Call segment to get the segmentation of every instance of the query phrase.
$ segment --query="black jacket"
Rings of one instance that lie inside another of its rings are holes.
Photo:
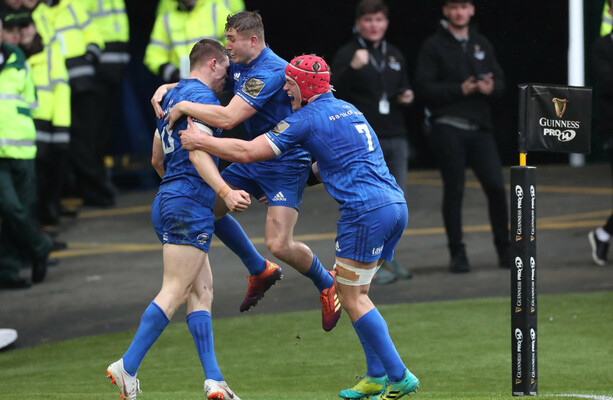
[[[461,43],[441,24],[437,32],[426,40],[419,52],[416,70],[416,85],[417,93],[430,111],[433,118],[440,116],[453,116],[468,119],[488,129],[492,129],[491,108],[491,101],[501,96],[504,91],[504,79],[503,72],[496,59],[493,48],[489,41],[472,27],[469,30],[469,38],[465,52]],[[489,72],[493,73],[494,85],[494,90],[490,96],[479,94],[466,96],[462,93],[461,84],[471,76],[476,77]]]
[[[362,47],[356,38],[337,50],[331,68],[331,83],[336,91],[335,96],[352,104],[363,113],[369,123],[380,138],[400,137],[406,137],[406,130],[401,108],[396,99],[397,95],[410,88],[407,76],[405,60],[401,52],[394,46],[387,43],[387,60],[383,75],[384,82],[387,92],[388,100],[390,104],[390,112],[386,115],[379,113],[379,102],[382,95],[383,85],[380,74],[370,62],[358,71],[351,68],[350,63],[356,51]],[[381,50],[373,49],[371,45],[367,44],[369,52],[380,52],[375,58],[380,61]]]
[[[599,100],[600,120],[598,128],[598,132],[603,135],[603,139],[607,141],[613,140],[613,44],[613,35],[607,35],[597,40],[592,49],[592,70],[596,85],[599,91]]]

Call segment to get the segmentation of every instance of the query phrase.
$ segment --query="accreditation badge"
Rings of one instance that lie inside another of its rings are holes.
[[[379,113],[383,115],[388,115],[390,111],[390,105],[388,100],[385,96],[381,98],[379,102]]]

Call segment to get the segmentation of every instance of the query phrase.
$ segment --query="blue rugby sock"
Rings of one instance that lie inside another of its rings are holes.
[[[215,234],[224,244],[227,247],[238,256],[249,271],[250,275],[257,275],[265,271],[266,265],[265,259],[259,254],[238,222],[231,216],[231,215],[228,214],[214,222],[215,230]]]
[[[356,326],[354,322],[352,324],[363,348],[365,355],[366,360],[367,368],[366,374],[372,377],[383,377],[386,373],[385,369],[381,363],[381,362],[376,354],[365,339],[360,331]]]
[[[207,311],[196,311],[187,315],[186,319],[188,327],[193,337],[194,341],[205,375],[206,379],[212,379],[218,381],[223,381],[224,379],[220,371],[215,354],[213,337],[212,320],[211,314]]]
[[[156,303],[152,301],[143,314],[141,320],[139,327],[131,344],[127,351],[123,357],[124,368],[126,372],[134,377],[138,369],[147,352],[153,344],[159,337],[170,321],[162,309]]]
[[[329,288],[333,285],[334,281],[331,275],[323,266],[315,254],[313,252],[313,260],[312,264],[310,268],[304,275],[311,279],[320,292],[321,293],[325,289]]]
[[[355,322],[354,325],[377,355],[381,363],[384,367],[391,382],[398,382],[403,379],[406,368],[401,359],[390,337],[387,324],[377,309],[378,308],[374,308]]]

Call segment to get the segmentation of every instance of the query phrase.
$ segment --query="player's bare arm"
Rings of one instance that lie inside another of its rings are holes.
[[[151,99],[151,103],[154,109],[157,118],[163,118],[163,111],[161,107],[161,103],[164,97],[168,92],[170,90],[176,86],[178,82],[176,83],[164,84],[158,88]]]
[[[228,130],[233,128],[240,123],[254,115],[257,111],[238,96],[234,96],[228,105],[224,106],[205,104],[200,104],[191,102],[183,101],[173,106],[167,118],[169,121],[169,128],[172,128],[174,122],[183,115],[188,115],[196,118],[208,125]]]
[[[209,154],[201,150],[192,150],[189,154],[190,160],[200,175],[205,181],[223,200],[230,211],[237,212],[241,212],[247,209],[251,202],[249,194],[242,190],[234,190],[230,188],[221,176],[215,163]]]
[[[156,128],[153,140],[152,151],[152,157],[151,161],[152,165],[160,177],[163,178],[165,174],[164,165],[163,166],[164,157],[163,146],[160,136],[159,138],[159,133]]]
[[[187,141],[193,144],[197,143],[197,149],[205,151],[222,159],[233,162],[243,163],[247,163],[267,160],[276,156],[275,152],[264,135],[261,135],[250,141],[227,138],[216,138],[209,135],[201,134],[191,118],[188,118],[188,128],[179,132],[184,148]],[[195,141],[191,140],[196,137]]]

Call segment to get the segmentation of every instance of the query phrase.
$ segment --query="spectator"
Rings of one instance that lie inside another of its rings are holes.
[[[450,268],[452,272],[469,272],[470,268],[462,236],[462,204],[465,181],[465,167],[471,167],[482,186],[487,197],[490,221],[492,228],[500,267],[510,268],[508,211],[500,158],[492,129],[491,102],[503,94],[504,88],[503,72],[496,59],[493,48],[489,41],[469,25],[475,11],[473,0],[445,0],[442,9],[445,18],[434,35],[427,39],[419,52],[416,75],[417,93],[424,100],[432,127],[430,135],[431,144],[436,155],[444,184],[443,205],[442,209],[451,259]]]
[[[604,147],[610,155],[611,169],[613,173],[613,114],[611,114],[611,107],[613,107],[613,32],[607,35],[598,39],[592,49],[592,70],[595,83],[599,91],[599,101],[600,119],[597,132],[602,136]],[[613,213],[607,220],[604,226],[598,228],[590,232],[588,236],[592,251],[592,258],[597,265],[605,265],[607,261],[607,256],[611,235],[613,235]]]
[[[332,83],[337,92],[338,97],[355,105],[365,116],[377,133],[387,166],[406,196],[406,188],[409,148],[401,107],[412,103],[414,96],[408,81],[405,61],[402,53],[385,39],[388,23],[388,8],[382,0],[363,0],[357,5],[355,23],[358,33],[354,39],[339,49],[334,58],[332,65]],[[394,260],[385,262],[373,280],[375,284],[391,283],[398,278],[410,279],[411,274]]]
[[[48,256],[52,249],[52,241],[38,229],[32,218],[30,211],[36,199],[34,163],[36,152],[35,137],[36,133],[30,113],[36,102],[35,89],[23,54],[19,48],[2,42],[0,36],[0,112],[4,122],[0,126],[0,255],[0,288],[9,288],[18,289],[30,287],[31,281],[20,277],[19,273],[22,263],[22,253],[33,260],[32,282],[41,282],[46,275]],[[2,31],[2,22],[0,22],[0,31]]]

